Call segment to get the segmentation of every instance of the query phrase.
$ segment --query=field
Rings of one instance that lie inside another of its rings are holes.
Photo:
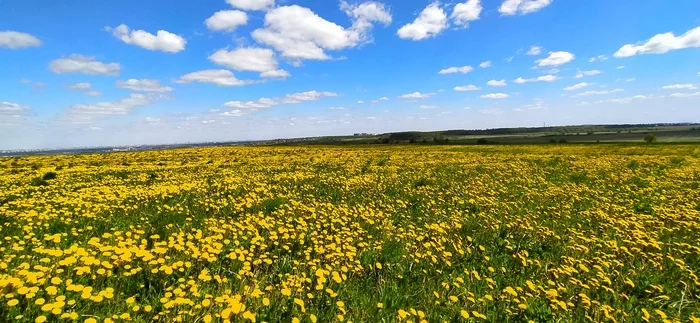
[[[308,322],[700,322],[700,148],[696,145],[556,145],[488,146],[413,145],[326,147],[220,147],[115,153],[0,158],[0,321],[35,322]]]

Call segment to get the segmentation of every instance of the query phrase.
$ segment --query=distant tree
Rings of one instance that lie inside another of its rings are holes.
[[[488,140],[485,139],[485,138],[481,138],[477,140],[476,143],[477,144],[488,144]]]
[[[559,143],[567,143],[567,140],[563,139],[561,139],[560,138]]]
[[[549,143],[556,143],[557,141],[555,139],[551,139],[550,138]]]
[[[651,134],[647,134],[644,138],[644,141],[648,143],[654,143],[658,141],[658,137],[656,135],[649,133]]]

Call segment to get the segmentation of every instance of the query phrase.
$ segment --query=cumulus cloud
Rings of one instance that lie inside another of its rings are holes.
[[[224,106],[229,108],[241,110],[237,113],[241,115],[266,109],[279,105],[286,104],[298,104],[303,102],[314,101],[318,100],[324,97],[336,97],[338,93],[330,92],[321,92],[314,90],[310,91],[288,94],[283,97],[277,98],[263,98],[253,101],[231,101],[224,103]],[[337,107],[333,110],[339,110]]]
[[[267,12],[265,16],[265,27],[253,31],[252,35],[254,39],[260,43],[268,45],[280,52],[282,56],[298,61],[306,59],[323,60],[331,59],[324,50],[338,50],[346,48],[351,48],[370,40],[369,32],[375,22],[387,24],[391,22],[390,14],[382,4],[370,2],[354,6],[341,3],[353,22],[352,26],[347,29],[342,27],[319,16],[310,9],[296,5],[278,7]]]
[[[489,86],[498,87],[502,87],[507,86],[507,82],[504,80],[491,80],[487,82],[488,87]]]
[[[483,8],[480,0],[469,0],[463,3],[459,3],[454,6],[453,11],[450,18],[452,18],[455,24],[460,25],[467,26],[470,21],[478,20]]]
[[[503,15],[509,16],[518,14],[523,15],[536,12],[549,5],[552,3],[552,0],[504,0],[499,9],[499,12]]]
[[[474,85],[469,85],[465,86],[458,86],[454,88],[454,91],[463,92],[469,91],[473,91],[480,90],[480,88]]]
[[[529,78],[527,79],[520,77],[512,82],[520,84],[535,82],[552,82],[558,79],[558,77],[554,75],[546,75],[535,78]]]
[[[433,105],[432,105],[420,105],[419,108],[422,109],[436,109],[440,107]]]
[[[601,74],[602,72],[598,70],[591,70],[587,71],[579,71],[575,76],[575,78],[582,78],[585,76],[592,76]]]
[[[5,47],[11,49],[18,49],[32,47],[38,47],[42,45],[41,41],[34,36],[28,33],[13,31],[0,31],[0,47]]]
[[[403,39],[409,39],[417,41],[436,36],[446,29],[448,25],[447,15],[441,7],[439,2],[433,2],[424,9],[414,21],[403,26],[397,31],[398,36]]]
[[[93,97],[98,97],[102,95],[103,94],[99,91],[98,91],[92,90],[94,91],[88,91],[84,93],[87,95]]]
[[[595,90],[582,92],[572,96],[573,97],[587,96],[594,95],[604,95],[621,92],[625,90],[618,88],[617,89],[609,90]]]
[[[531,46],[525,54],[528,55],[533,56],[540,55],[542,51],[542,47],[538,46]]]
[[[96,61],[94,57],[85,56],[77,54],[73,54],[67,58],[56,59],[49,64],[49,70],[54,73],[59,74],[80,73],[88,75],[118,75],[121,68],[120,64],[116,63],[104,63]]]
[[[245,12],[238,10],[223,10],[215,13],[212,16],[205,20],[205,23],[208,29],[214,31],[234,31],[240,26],[246,25],[248,21],[248,17]]]
[[[675,84],[671,85],[666,85],[661,88],[664,89],[674,89],[693,90],[698,89],[698,87],[696,85],[692,84]]]
[[[457,73],[466,74],[474,70],[472,66],[462,66],[460,67],[450,67],[439,71],[439,74],[450,74]]]
[[[184,50],[187,42],[183,37],[164,30],[157,30],[156,36],[143,30],[132,30],[126,25],[122,24],[114,28],[108,28],[106,29],[111,30],[113,35],[125,43],[138,46],[153,51],[161,51],[169,53],[176,53]]]
[[[211,70],[203,70],[185,74],[175,81],[176,83],[185,84],[194,82],[215,84],[221,86],[241,86],[254,83],[254,81],[244,80],[238,80],[232,71],[220,69],[220,70],[209,69]]]
[[[640,54],[663,54],[673,50],[676,50],[688,48],[695,48],[700,47],[700,27],[696,27],[679,36],[675,36],[674,33],[670,32],[658,34],[646,41],[635,44],[627,44],[621,47],[613,56],[617,58],[631,57]]]
[[[212,62],[238,71],[248,71],[259,72],[261,77],[272,78],[285,78],[289,76],[288,72],[278,68],[278,64],[274,52],[270,49],[251,47],[246,48],[240,48],[230,51],[223,49],[217,51],[209,57]]]
[[[274,7],[275,0],[226,0],[227,3],[236,8],[244,10],[264,10],[269,8]]]
[[[482,95],[479,97],[486,99],[505,99],[509,97],[509,95],[504,93],[492,93],[488,94]]]
[[[487,68],[492,66],[492,62],[490,61],[485,61],[479,64],[480,69],[481,68]]]
[[[558,66],[572,61],[575,59],[575,55],[571,53],[564,51],[559,51],[555,52],[549,52],[549,56],[547,58],[536,60],[536,62],[540,67],[551,66]]]
[[[425,99],[430,97],[436,94],[437,93],[426,93],[414,92],[412,93],[404,94],[399,97],[401,98],[411,100]]]
[[[566,87],[562,90],[569,91],[577,90],[591,85],[593,84],[591,83],[581,82],[571,86],[567,87]]]
[[[173,89],[170,87],[161,85],[158,80],[150,79],[129,79],[125,81],[116,81],[116,87],[121,88],[129,89],[134,91],[153,92],[171,92]]]

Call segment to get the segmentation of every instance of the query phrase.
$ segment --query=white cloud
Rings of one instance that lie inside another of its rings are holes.
[[[696,27],[679,36],[675,36],[674,33],[670,32],[655,35],[647,41],[635,44],[627,44],[621,47],[614,55],[617,58],[631,57],[640,54],[663,54],[672,50],[676,50],[688,48],[693,48],[700,47],[700,27]]]
[[[433,37],[439,34],[448,27],[448,23],[447,16],[444,11],[440,6],[440,3],[436,1],[427,6],[412,23],[407,24],[401,27],[397,32],[398,36],[403,39],[409,39],[417,41]]]
[[[632,102],[632,101],[643,100],[651,99],[653,97],[649,96],[641,95],[638,95],[634,96],[628,97],[609,99],[602,102],[611,103],[615,103],[626,104]],[[595,102],[598,103],[602,103],[600,102]]]
[[[390,15],[383,5],[376,3],[372,6],[368,6],[365,3],[357,6],[345,6],[346,12],[350,14],[353,25],[348,29],[324,19],[309,9],[295,5],[279,7],[271,10],[265,14],[265,27],[253,31],[252,36],[256,41],[270,46],[280,52],[282,56],[298,61],[305,59],[326,60],[331,58],[323,50],[338,50],[352,47],[370,40],[368,32],[373,27],[373,23],[377,22],[386,24],[390,23]]]
[[[372,100],[371,103],[373,104],[377,104],[382,101],[387,101],[390,99],[387,97],[382,97],[375,100]]]
[[[86,82],[83,82],[74,84],[68,86],[69,89],[76,90],[87,90],[91,88],[91,84]]]
[[[227,3],[236,8],[244,10],[264,10],[269,8],[274,7],[275,0],[226,0]]]
[[[540,67],[549,66],[558,66],[570,62],[575,59],[575,55],[571,53],[564,51],[559,51],[555,52],[549,52],[549,56],[547,58],[536,60],[536,62]]]
[[[467,26],[470,21],[478,20],[483,8],[479,0],[468,0],[467,2],[461,3],[456,4],[450,17],[452,18],[455,24]]]
[[[290,76],[290,73],[283,69],[280,69],[276,70],[267,71],[260,73],[260,77],[265,78],[274,78],[281,79],[286,78]]]
[[[420,105],[419,108],[422,109],[436,109],[440,107],[433,105],[432,105]]]
[[[176,53],[184,50],[187,42],[183,37],[164,30],[157,30],[156,36],[143,30],[130,30],[128,26],[122,24],[112,29],[108,28],[114,36],[127,44],[135,45],[152,51],[161,51],[171,53]]]
[[[675,89],[694,90],[699,88],[693,84],[674,84],[672,85],[667,85],[662,87],[662,89]]]
[[[507,86],[507,82],[504,80],[489,80],[487,83],[488,86],[498,87],[502,87]]]
[[[209,30],[218,31],[234,31],[240,26],[246,25],[248,21],[248,17],[245,12],[238,10],[223,10],[215,13],[212,16],[205,20],[205,24]]]
[[[275,57],[274,52],[270,49],[251,47],[246,48],[240,48],[230,51],[223,49],[217,51],[209,57],[212,62],[239,71],[248,71],[259,72],[261,77],[280,78],[284,78],[289,76],[288,72],[284,70],[278,69],[278,63]]]
[[[80,73],[88,75],[118,75],[121,68],[120,64],[116,63],[103,63],[95,60],[94,57],[90,57],[77,54],[73,54],[67,58],[56,59],[49,64],[49,70],[54,73],[59,74]]]
[[[410,93],[402,95],[399,97],[401,98],[409,100],[425,99],[436,94],[437,93],[427,93],[413,92],[415,93]]]
[[[591,70],[587,71],[579,71],[575,76],[575,78],[582,78],[585,76],[592,76],[601,74],[602,72],[598,70]]]
[[[700,92],[695,92],[691,93],[674,93],[670,95],[670,97],[677,98],[684,98],[700,96]]]
[[[615,69],[623,69],[626,67],[624,66],[619,66]]]
[[[347,108],[343,107],[329,107],[329,110],[344,110]]]
[[[16,103],[1,101],[0,104],[0,116],[9,117],[18,117],[25,113],[25,112],[29,110],[29,108]]]
[[[597,57],[593,57],[589,59],[589,62],[604,61],[608,59],[609,58],[605,55],[598,55]]]
[[[629,78],[625,79],[625,82],[631,82],[636,80],[636,78]]]
[[[119,88],[123,88],[132,90],[136,91],[153,92],[169,92],[173,90],[173,88],[168,86],[162,86],[158,80],[150,79],[129,79],[125,81],[117,81],[115,85]]]
[[[97,97],[102,95],[101,91],[91,90],[92,87],[90,83],[84,82],[82,82],[80,83],[73,84],[68,86],[69,89],[75,91],[80,91],[89,96],[93,97]]]
[[[560,72],[560,69],[555,67],[556,68],[552,68],[548,70],[543,70],[542,73],[547,74],[556,74]]]
[[[458,86],[454,88],[454,91],[462,92],[469,91],[473,91],[480,90],[480,88],[474,85],[469,85],[465,86]]]
[[[481,68],[487,68],[492,66],[492,62],[490,61],[485,61],[479,64],[480,69]]]
[[[231,70],[215,70],[211,69],[209,70],[203,70],[186,74],[175,80],[176,83],[185,84],[195,82],[215,84],[221,86],[240,86],[255,83],[252,81],[237,79]]]
[[[538,46],[531,46],[527,52],[524,54],[532,56],[540,55],[542,51],[542,47]]]
[[[482,95],[479,97],[486,99],[505,99],[509,97],[509,95],[504,93],[492,93],[488,94]]]
[[[469,66],[463,66],[461,67],[450,67],[439,71],[439,74],[450,74],[457,73],[466,74],[472,71],[473,71],[473,67]]]
[[[364,30],[372,28],[372,22],[377,22],[386,25],[390,24],[393,21],[390,13],[384,4],[374,1],[370,1],[354,5],[349,4],[345,1],[340,1],[340,9],[344,11],[353,21],[353,25],[350,29],[357,30]]]
[[[585,96],[596,95],[604,95],[621,92],[625,90],[618,88],[617,89],[609,90],[600,90],[594,91],[596,90],[591,91],[587,91],[576,94],[571,97],[575,97]]]
[[[128,97],[112,102],[102,102],[91,104],[78,104],[67,108],[67,114],[62,121],[66,121],[70,123],[81,124],[91,123],[98,119],[114,116],[125,115],[135,108],[152,104],[163,96],[162,95],[133,93]]]
[[[562,90],[569,91],[577,90],[591,85],[592,85],[592,83],[581,82],[571,86],[565,88]]]
[[[249,110],[256,111],[283,104],[296,104],[309,101],[314,101],[324,97],[334,97],[338,95],[333,92],[321,92],[313,90],[313,91],[302,92],[298,93],[288,94],[280,98],[261,98],[255,101],[230,101],[225,103],[224,106],[235,109]]]
[[[277,105],[281,103],[277,100],[269,98],[262,98],[255,101],[230,101],[225,103],[224,106],[231,108],[242,109],[263,109],[268,108]]]
[[[554,75],[546,75],[535,78],[531,78],[525,79],[521,77],[513,81],[514,83],[521,84],[533,82],[552,82],[560,78]]]
[[[12,31],[0,31],[0,47],[5,47],[11,49],[17,49],[31,47],[38,47],[42,45],[41,41],[34,36],[30,34],[22,32]]]
[[[523,15],[531,13],[538,11],[547,6],[551,4],[552,0],[506,0],[500,5],[499,12],[503,15],[514,15],[518,14]]]
[[[365,102],[361,100],[357,101],[358,104],[364,104]]]

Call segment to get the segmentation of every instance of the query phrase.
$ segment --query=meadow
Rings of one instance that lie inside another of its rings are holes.
[[[696,145],[605,145],[424,146],[414,145],[346,147],[221,147],[96,154],[14,157],[0,159],[0,321],[35,322],[513,322],[700,322],[700,148]]]

